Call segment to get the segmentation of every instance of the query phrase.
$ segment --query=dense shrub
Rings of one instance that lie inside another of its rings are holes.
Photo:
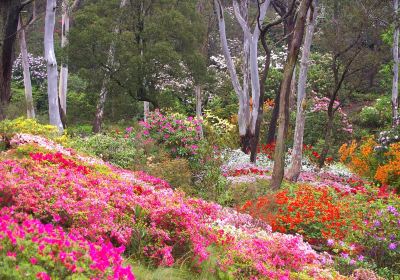
[[[339,150],[340,157],[341,161],[345,163],[355,172],[363,176],[367,177],[380,183],[389,185],[399,190],[400,186],[400,143],[396,143],[390,144],[384,149],[376,143],[372,137],[364,140],[364,142],[358,145],[354,140],[351,144],[343,144]]]
[[[344,195],[330,188],[325,187],[319,188],[312,186],[302,185],[304,186],[297,186],[268,195],[260,197],[254,201],[247,201],[241,208],[242,211],[248,212],[253,216],[258,217],[269,223],[273,229],[281,232],[296,233],[301,233],[308,242],[315,244],[325,244],[328,238],[340,239],[344,237],[347,233],[356,219],[350,215],[351,212],[349,203],[342,199]]]
[[[357,118],[357,120],[360,126],[368,128],[377,128],[384,127],[389,124],[390,124],[391,120],[391,112],[387,108],[391,108],[391,103],[390,96],[386,96],[376,100],[374,104],[370,106],[363,107],[360,113]]]
[[[84,138],[75,138],[73,144],[75,148],[83,152],[100,157],[104,160],[121,167],[134,170],[137,170],[147,163],[143,143],[129,138],[125,138],[123,135],[101,134],[97,134]]]
[[[189,157],[196,155],[199,147],[201,126],[202,121],[189,117],[187,118],[181,115],[175,114],[165,115],[157,110],[150,113],[146,122],[142,121],[140,123],[144,130],[143,133],[144,137],[156,141],[156,143],[164,145],[168,150],[172,156]]]
[[[378,273],[387,278],[391,278],[395,276],[399,277],[400,265],[400,233],[399,228],[400,224],[400,198],[393,196],[388,199],[378,199],[371,203],[368,207],[363,209],[363,222],[358,224],[350,233],[346,239],[349,244],[356,244],[356,249],[350,252],[351,254],[365,257],[369,261],[373,263]]]
[[[13,211],[3,207],[0,211],[0,279],[22,279],[28,277],[28,279],[90,279],[135,279],[130,267],[124,267],[122,255],[123,247],[115,248],[112,244],[108,243],[100,245],[90,242],[78,235],[68,234],[60,227],[55,227],[50,224],[43,224],[38,220],[32,219],[24,215],[18,215],[21,222],[12,217]]]

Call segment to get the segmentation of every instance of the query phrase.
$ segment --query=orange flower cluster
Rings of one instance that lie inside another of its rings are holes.
[[[362,176],[370,176],[373,170],[374,161],[373,163],[374,158],[373,154],[374,152],[374,148],[377,144],[373,138],[368,138],[362,145],[358,147],[357,143],[353,140],[350,145],[346,144],[342,145],[339,150],[340,158],[341,162],[346,163],[350,169]]]
[[[263,107],[264,111],[266,111],[274,107],[274,100],[272,99],[266,99],[268,100],[264,101]]]
[[[387,163],[378,167],[374,178],[383,184],[393,184],[395,180],[396,181],[400,180],[400,142],[392,144],[391,144],[389,148],[389,151],[385,153],[385,156],[389,159]]]
[[[259,197],[256,201],[249,201],[239,210],[247,212],[253,216],[263,220],[270,224],[275,231],[302,234],[308,242],[316,244],[325,244],[326,239],[342,239],[355,222],[348,203],[344,200],[334,198],[340,195],[328,188],[317,188],[313,186],[304,185],[290,193],[287,189],[268,196]]]

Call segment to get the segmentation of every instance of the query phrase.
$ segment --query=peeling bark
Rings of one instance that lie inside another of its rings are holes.
[[[35,118],[35,113],[33,100],[32,95],[32,88],[30,72],[30,68],[28,58],[28,54],[25,33],[25,28],[22,27],[22,23],[20,18],[19,25],[19,32],[18,36],[21,55],[22,64],[23,72],[24,87],[26,103],[27,111],[27,118]]]
[[[392,104],[392,114],[393,126],[398,126],[400,121],[398,115],[398,96],[399,62],[399,28],[397,16],[398,16],[398,9],[399,7],[398,0],[394,0],[394,9],[396,17],[396,23],[394,32],[393,51],[393,58],[394,62],[393,71],[393,75],[392,96],[391,100]]]
[[[312,42],[317,14],[317,10],[318,0],[314,0],[312,9],[309,10],[308,22],[304,41],[303,46],[301,59],[300,66],[300,70],[297,91],[297,109],[295,130],[294,139],[294,144],[292,154],[291,166],[287,174],[288,179],[293,181],[297,181],[301,171],[301,167],[303,147],[303,142],[305,122],[306,92],[307,73],[308,69],[309,59]]]
[[[285,142],[287,135],[287,130],[289,119],[289,99],[292,77],[298,56],[304,33],[306,18],[308,10],[311,4],[312,0],[302,0],[298,12],[294,30],[293,38],[289,49],[287,61],[284,68],[283,78],[280,89],[278,129],[276,145],[275,144],[274,164],[271,184],[271,188],[275,190],[280,188],[284,174],[284,159],[286,150],[285,146]]]
[[[47,0],[45,22],[45,33],[44,40],[45,58],[47,65],[48,98],[49,102],[49,116],[50,124],[58,127],[59,131],[62,132],[63,130],[63,125],[61,121],[59,107],[57,87],[58,80],[58,76],[57,63],[54,50],[54,36],[53,38],[55,22],[56,6],[56,0]]]

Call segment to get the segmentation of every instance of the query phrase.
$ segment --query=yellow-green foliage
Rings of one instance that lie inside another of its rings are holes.
[[[206,134],[207,140],[213,144],[223,147],[236,147],[238,143],[237,144],[238,135],[237,131],[237,126],[231,123],[229,120],[223,119],[213,114],[209,110],[205,110],[203,121],[204,126]]]
[[[192,175],[188,160],[183,158],[171,159],[173,158],[167,158],[161,162],[155,163],[150,163],[146,166],[147,172],[153,176],[165,179],[167,181],[175,188],[179,188],[188,193],[191,193]]]
[[[59,131],[58,131],[57,127],[51,125],[39,123],[36,119],[28,119],[21,117],[11,120],[5,120],[0,122],[0,136],[10,139],[16,134],[21,133],[44,136],[45,137],[54,140],[59,143],[66,144],[68,138],[66,134],[60,135]]]

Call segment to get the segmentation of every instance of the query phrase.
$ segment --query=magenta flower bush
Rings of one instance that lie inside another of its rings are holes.
[[[60,227],[56,227],[50,224],[43,224],[38,220],[29,218],[27,215],[15,213],[11,208],[3,208],[0,212],[0,261],[1,265],[0,274],[0,279],[21,279],[30,275],[45,280],[54,278],[61,279],[80,277],[85,277],[89,279],[120,279],[133,280],[135,278],[130,267],[123,265],[122,251],[124,251],[124,247],[115,248],[111,243],[97,244],[93,243],[76,234],[68,234]],[[14,218],[14,214],[18,219]]]
[[[122,253],[122,248],[126,248],[124,254],[130,257],[146,260],[156,266],[171,266],[181,262],[190,263],[197,268],[213,254],[217,261],[215,268],[219,274],[236,279],[288,279],[287,275],[306,275],[323,279],[332,279],[333,275],[337,275],[330,267],[329,257],[316,253],[301,237],[272,232],[269,226],[249,216],[204,200],[186,197],[184,193],[175,191],[164,181],[150,176],[142,172],[133,172],[111,166],[95,159],[81,156],[72,151],[43,138],[26,135],[17,135],[11,142],[19,149],[19,156],[24,149],[32,151],[36,145],[41,146],[42,152],[31,152],[27,157],[19,158],[14,156],[16,150],[10,150],[0,162],[0,208],[11,207],[13,211],[13,217],[26,217],[27,214],[44,223],[51,223],[56,231],[63,229],[69,236],[82,238],[100,250],[110,250],[110,254],[115,257],[114,252]],[[49,152],[43,152],[43,148],[47,148]]]
[[[143,131],[144,138],[149,138],[154,140],[161,144],[165,145],[173,156],[189,157],[198,154],[199,142],[201,141],[200,134],[202,121],[191,117],[186,118],[177,114],[164,115],[159,111],[157,110],[148,114],[146,122],[142,121],[140,124],[144,130]]]

